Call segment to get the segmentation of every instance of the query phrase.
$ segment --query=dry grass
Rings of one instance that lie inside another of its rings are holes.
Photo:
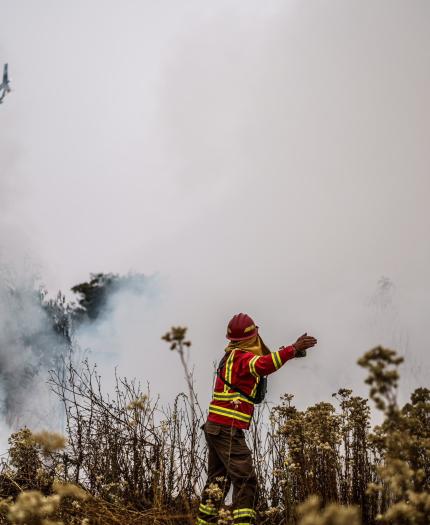
[[[178,395],[171,407],[164,410],[135,382],[117,378],[115,395],[110,397],[103,394],[97,369],[86,363],[77,368],[69,361],[51,379],[52,387],[65,406],[67,439],[47,433],[33,434],[26,428],[11,435],[9,457],[2,464],[0,474],[0,523],[85,525],[94,524],[192,524],[205,476],[205,449],[199,429],[203,416],[194,393]],[[270,411],[267,406],[258,410],[248,442],[254,451],[255,463],[261,492],[257,510],[259,522],[269,525],[287,524],[310,525],[366,525],[375,523],[401,525],[428,525],[430,513],[430,390],[421,388],[412,393],[410,402],[403,407],[397,406],[396,395],[400,358],[392,351],[378,347],[364,355],[359,364],[367,369],[371,397],[384,415],[383,424],[371,430],[369,403],[345,388],[334,395],[334,404],[323,401],[302,411],[293,406],[293,395],[284,395],[279,405]],[[219,516],[219,525],[230,522],[226,507]]]

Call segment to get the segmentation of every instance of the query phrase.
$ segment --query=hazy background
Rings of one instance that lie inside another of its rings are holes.
[[[209,401],[213,362],[222,354],[226,322],[237,311],[249,312],[260,326],[263,337],[272,348],[292,342],[306,330],[320,341],[307,359],[293,362],[270,380],[270,398],[275,401],[282,391],[294,392],[299,406],[326,398],[340,387],[349,386],[364,394],[363,373],[355,364],[357,357],[377,343],[395,347],[408,357],[402,389],[428,384],[430,358],[428,340],[430,277],[429,207],[430,173],[430,3],[426,1],[181,1],[0,1],[0,63],[8,62],[13,91],[0,107],[0,264],[37,274],[54,294],[88,278],[90,272],[141,272],[156,276],[156,288],[147,299],[125,294],[117,297],[113,314],[90,332],[80,333],[80,345],[91,347],[108,375],[117,364],[121,373],[138,377],[167,400],[184,386],[178,359],[159,338],[173,324],[189,325],[198,391],[203,404]]]

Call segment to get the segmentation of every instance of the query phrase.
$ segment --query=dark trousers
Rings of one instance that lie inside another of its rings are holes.
[[[251,452],[246,443],[243,430],[210,422],[206,422],[203,428],[208,448],[208,478],[202,495],[197,524],[202,525],[217,523],[223,512],[220,508],[229,489],[233,483],[233,510],[232,515],[235,524],[252,524],[255,520],[255,513],[254,509],[257,495],[257,479],[254,471]]]

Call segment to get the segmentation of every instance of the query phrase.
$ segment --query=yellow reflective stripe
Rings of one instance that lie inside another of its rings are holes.
[[[232,381],[232,371],[234,355],[234,350],[232,350],[226,362],[225,373],[225,378],[230,384]],[[224,392],[228,392],[229,388],[227,384],[224,384]]]
[[[206,521],[201,518],[198,518],[197,521],[197,525],[211,525],[210,523]]]
[[[232,378],[232,373],[233,363],[234,359],[235,351],[233,350],[227,361],[226,378],[231,384]]]
[[[234,518],[241,517],[256,517],[256,513],[254,509],[250,508],[240,508],[242,509],[237,509],[233,511],[233,516]]]
[[[235,525],[252,525],[252,523],[250,522],[239,522],[237,523],[233,524]]]
[[[256,328],[254,324],[253,324],[249,326],[244,329],[244,333],[246,333],[251,331],[255,329]]]
[[[232,393],[224,392],[214,392],[213,394],[213,398],[214,400],[227,401],[232,401],[237,400],[246,402],[250,404],[254,404],[252,402],[238,393],[230,392]],[[251,394],[252,397],[255,394]]]
[[[252,396],[250,397],[255,397],[256,395],[257,388],[261,378],[259,377],[256,379],[256,383],[255,383],[250,395]]]
[[[251,415],[241,413],[241,412],[234,410],[221,407],[211,404],[210,404],[209,408],[209,412],[210,412],[222,415],[236,419],[246,422],[249,422],[251,418]]]
[[[234,410],[221,407],[214,405],[211,403],[209,406],[209,412],[221,415],[246,422],[249,422],[251,419],[251,415],[241,413],[241,412]]]
[[[277,368],[276,365],[275,357],[274,356],[274,351],[271,355],[273,363],[275,367],[275,369]]]
[[[255,364],[256,362],[259,358],[259,356],[255,356],[250,360],[249,365],[250,371],[253,376],[258,379],[259,378],[259,374],[257,372],[255,368]]]
[[[215,507],[208,505],[200,504],[199,509],[199,511],[205,514],[213,516],[213,515],[217,515],[217,511],[216,511]]]
[[[273,352],[271,355],[276,370],[280,368],[282,366],[282,362],[278,352]]]

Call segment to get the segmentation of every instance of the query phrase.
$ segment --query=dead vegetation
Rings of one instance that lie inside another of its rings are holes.
[[[204,418],[194,394],[179,394],[170,408],[164,409],[136,382],[118,377],[113,397],[104,393],[96,367],[86,362],[77,367],[70,360],[57,372],[52,374],[51,385],[63,404],[66,418],[66,439],[47,433],[33,434],[26,428],[11,435],[9,455],[1,464],[0,480],[1,500],[0,523],[45,524],[192,524],[205,476],[205,449],[199,428]],[[279,405],[270,410],[267,406],[259,409],[248,441],[253,450],[261,492],[257,510],[259,523],[270,525],[295,523],[299,525],[369,525],[375,523],[401,525],[424,525],[430,522],[430,390],[418,388],[404,407],[397,406],[396,395],[400,358],[392,351],[378,347],[365,354],[359,362],[367,371],[370,397],[384,414],[384,422],[371,430],[368,401],[354,395],[350,390],[342,389],[334,395],[334,404],[323,401],[301,412],[293,405],[293,395],[284,395]],[[227,505],[218,518],[221,525],[231,522]]]

